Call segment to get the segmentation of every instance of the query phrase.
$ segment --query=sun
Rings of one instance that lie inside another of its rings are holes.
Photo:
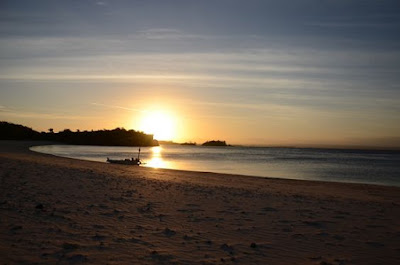
[[[140,123],[140,130],[146,133],[154,135],[154,139],[159,140],[171,140],[174,138],[175,130],[175,121],[172,115],[165,111],[146,111],[143,116]]]

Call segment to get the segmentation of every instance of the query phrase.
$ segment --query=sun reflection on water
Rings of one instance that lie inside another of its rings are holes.
[[[151,150],[152,152],[150,160],[146,161],[146,165],[147,167],[158,168],[168,168],[168,162],[164,161],[161,154],[162,150],[162,147],[158,146],[156,147],[152,147]]]
[[[154,158],[155,157],[161,157],[161,150],[162,150],[161,146],[154,146],[156,147],[152,147],[151,150]]]

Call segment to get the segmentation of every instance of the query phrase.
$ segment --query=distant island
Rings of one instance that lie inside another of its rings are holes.
[[[153,139],[153,135],[133,130],[127,130],[123,128],[117,128],[112,130],[82,131],[77,130],[76,132],[66,129],[57,133],[51,128],[46,132],[38,132],[25,126],[1,121],[0,124],[0,140],[36,140],[53,141],[70,144],[85,145],[117,146],[157,146],[159,145],[158,141]]]
[[[174,141],[162,140],[158,140],[158,143],[161,145],[179,145],[179,143],[173,142]]]
[[[230,146],[226,144],[226,141],[222,141],[218,140],[217,141],[213,140],[212,141],[208,141],[202,144],[202,146],[217,146],[221,147],[221,146],[225,147],[226,146]]]
[[[198,144],[195,142],[186,142],[184,143],[179,144],[182,145],[191,146],[195,146]]]
[[[187,146],[187,145],[191,146],[195,146],[198,144],[195,142],[189,142],[179,143],[171,141],[167,141],[163,140],[161,141],[157,141],[160,143],[158,144],[165,145],[180,145]]]

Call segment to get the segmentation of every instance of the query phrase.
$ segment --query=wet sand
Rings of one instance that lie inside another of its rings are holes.
[[[400,264],[400,188],[370,185],[271,179],[208,173],[155,169],[76,160],[31,152],[27,147],[39,143],[25,142],[0,141],[0,264],[236,264],[336,264]]]

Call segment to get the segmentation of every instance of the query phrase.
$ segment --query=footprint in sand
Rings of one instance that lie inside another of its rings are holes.
[[[303,221],[303,224],[316,228],[325,228],[326,226],[323,222],[311,221]]]
[[[174,236],[176,233],[175,231],[168,228],[165,228],[163,232],[163,234],[167,236],[168,237]]]
[[[69,257],[67,257],[67,259],[69,262],[74,264],[75,263],[79,263],[86,262],[88,260],[87,256],[80,254],[75,254],[77,255],[73,255]]]
[[[380,247],[384,247],[385,245],[383,243],[370,241],[365,243],[368,245],[376,248]]]
[[[234,248],[225,243],[226,244],[222,244],[220,248],[221,249],[226,252],[230,253],[232,256],[234,253]]]
[[[153,260],[157,260],[163,262],[167,262],[171,261],[174,257],[173,255],[165,254],[160,253],[156,251],[152,251],[150,256]]]

